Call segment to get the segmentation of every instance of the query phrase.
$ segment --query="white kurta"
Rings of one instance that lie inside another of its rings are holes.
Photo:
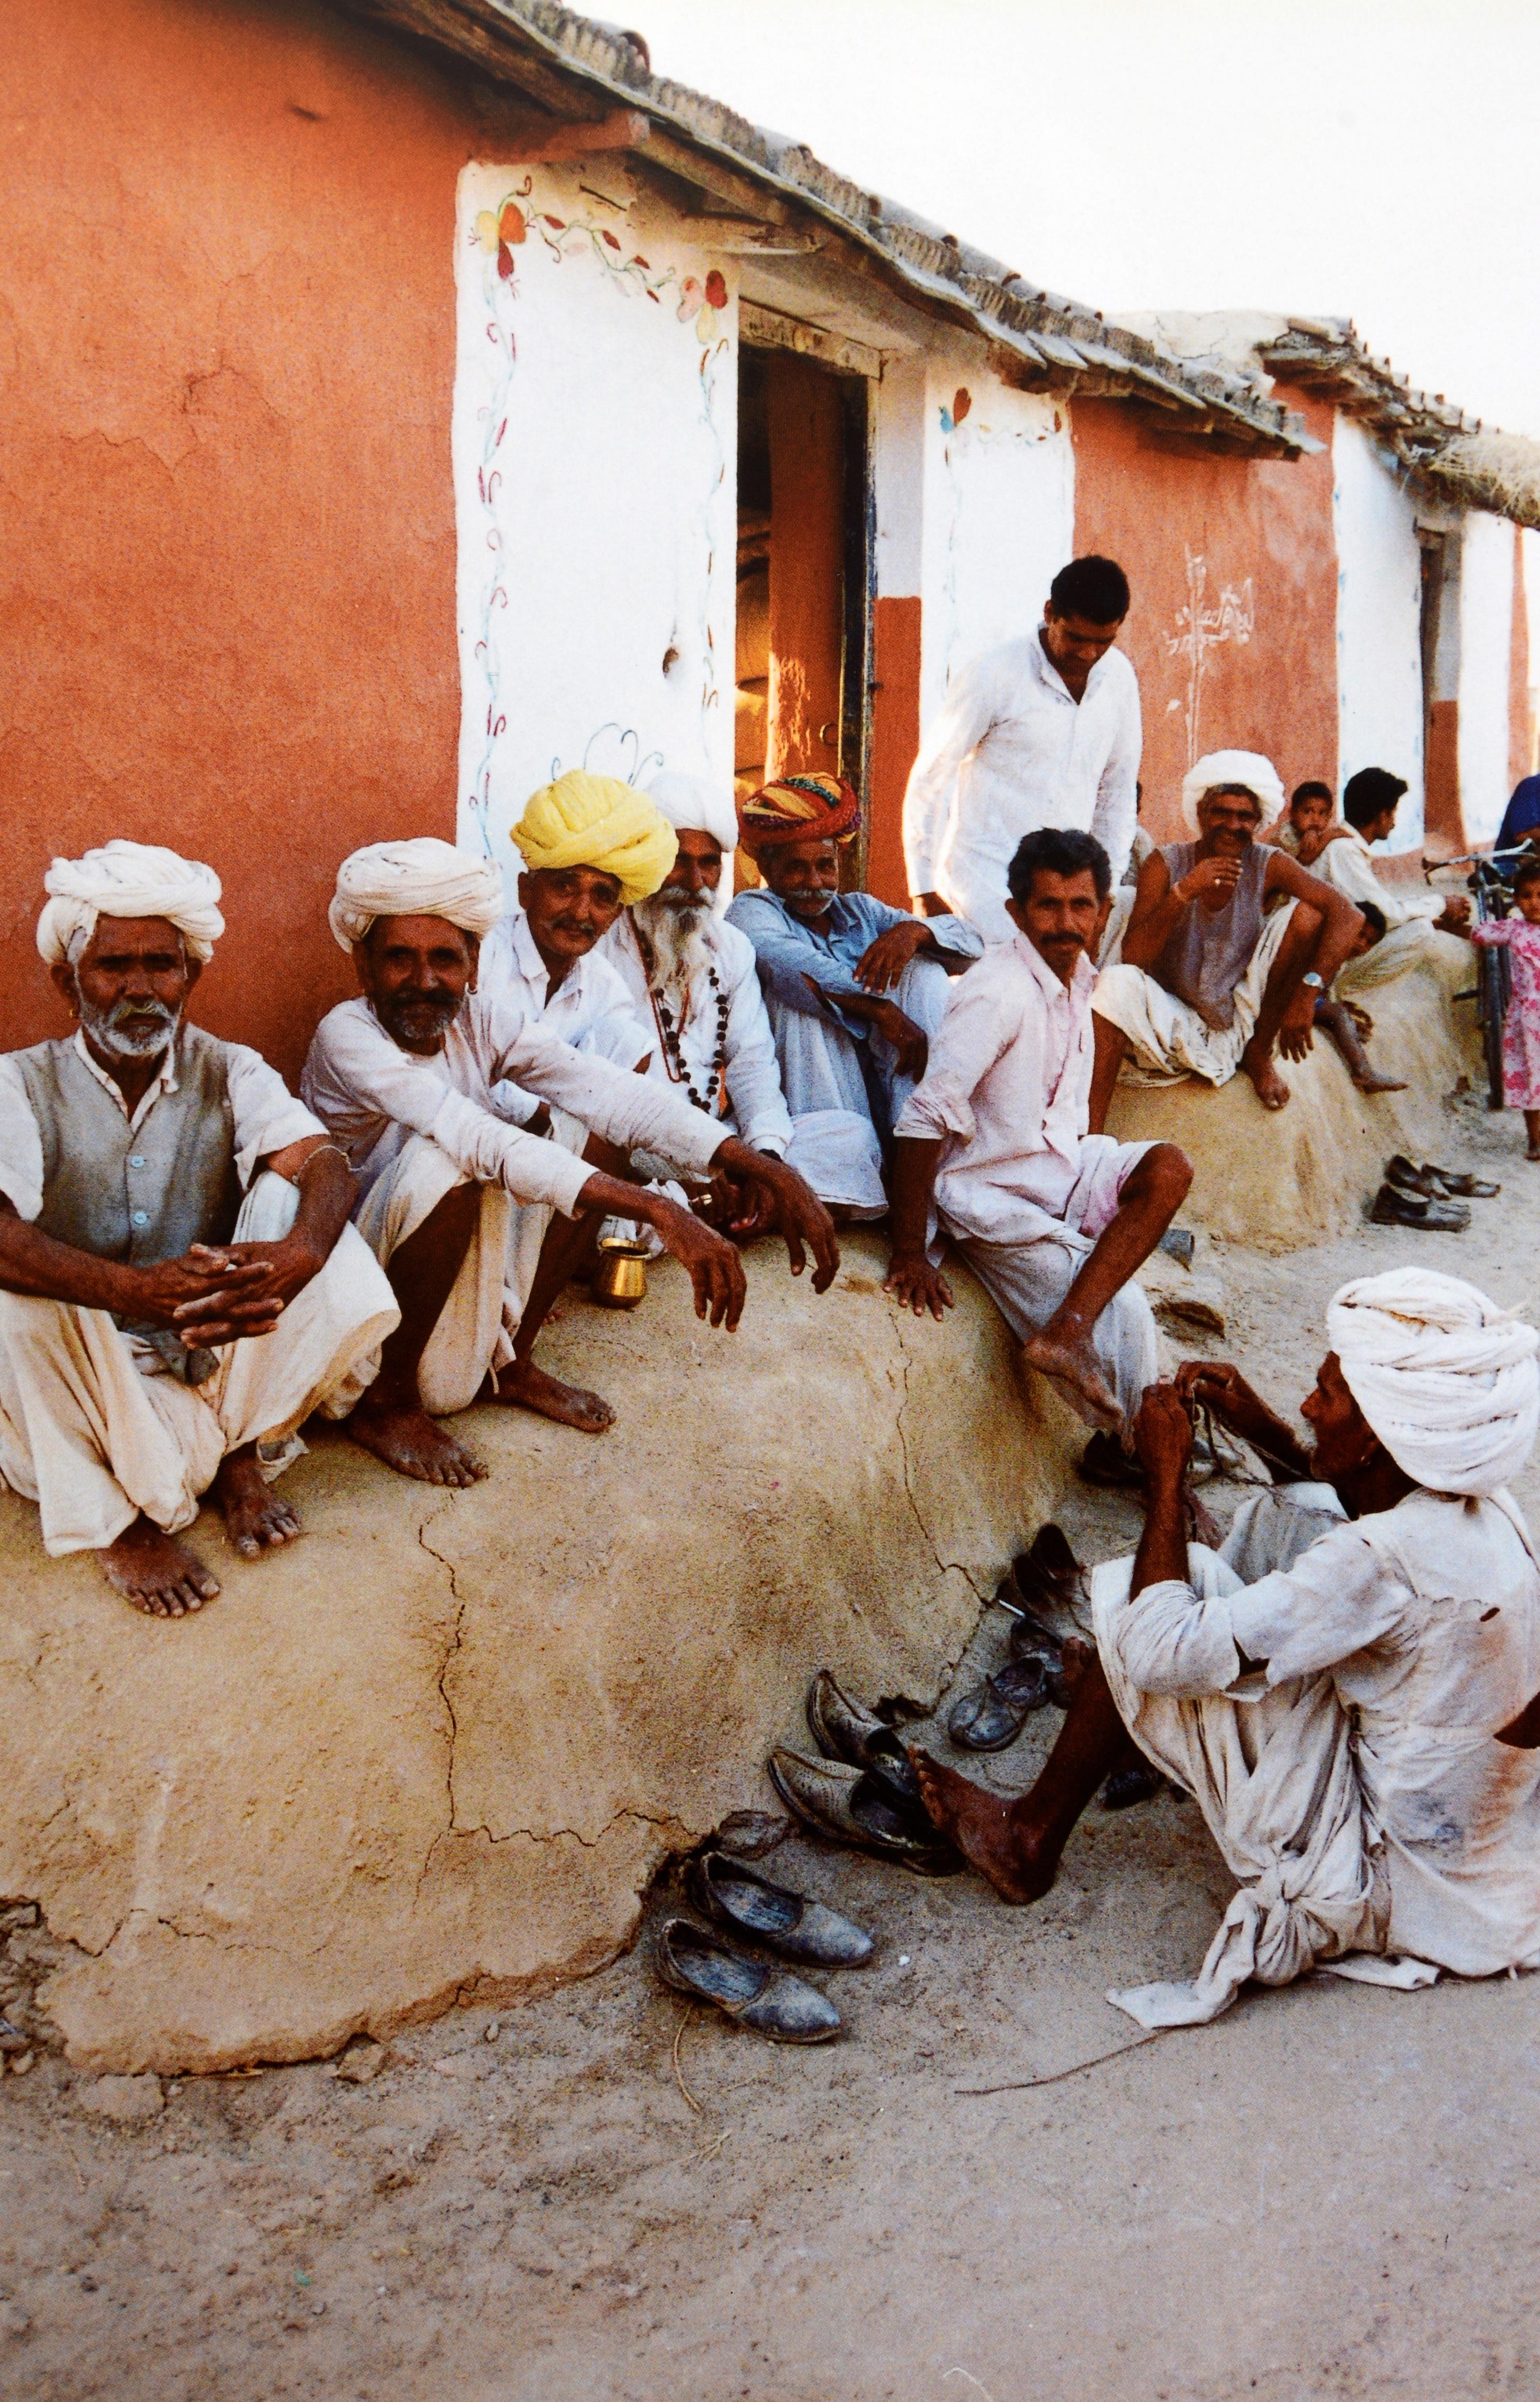
[[[718,995],[704,973],[694,979],[678,1041],[683,1067],[696,1093],[727,1129],[756,1149],[784,1159],[791,1144],[792,1124],[783,1093],[773,1035],[760,983],[753,945],[736,926],[713,918],[701,935],[728,1009],[721,1090],[713,1075],[719,1028]],[[599,946],[602,959],[617,973],[636,1018],[644,1021],[651,1031],[649,1078],[681,1088],[658,1023],[635,923],[628,909],[620,915]]]
[[[1107,852],[1115,885],[1127,865],[1136,818],[1136,783],[1143,742],[1137,679],[1128,656],[1113,648],[1092,669],[1081,701],[1075,702],[1034,632],[975,659],[956,677],[911,773],[903,808],[903,841],[911,893],[937,891],[989,942],[1009,940],[1012,930],[1005,910],[1010,863],[1023,836],[1040,827],[1074,828],[1093,834]]]
[[[552,1209],[574,1216],[592,1169],[579,1155],[590,1128],[620,1147],[655,1150],[698,1176],[706,1175],[723,1131],[666,1087],[575,1049],[504,997],[479,990],[468,996],[439,1053],[426,1059],[399,1049],[364,1000],[343,1003],[322,1020],[301,1080],[304,1096],[348,1154],[363,1188],[354,1219],[377,1258],[385,1263],[456,1185],[470,1180],[483,1186],[478,1228],[419,1367],[419,1391],[425,1409],[441,1415],[469,1406],[488,1373],[508,1364]],[[501,1097],[510,1084],[549,1104],[567,1139],[543,1139],[507,1123]],[[340,1395],[334,1415],[356,1400],[357,1390]]]
[[[1046,1324],[1120,1206],[1121,1187],[1150,1144],[1125,1144],[1087,1131],[1094,1049],[1090,1002],[1096,974],[1082,955],[1067,988],[1022,933],[1015,932],[954,983],[940,1028],[931,1042],[928,1070],[895,1123],[895,1137],[942,1141],[934,1191],[937,1218],[995,1298],[1018,1337]],[[1143,1288],[1130,1282],[1116,1296],[1094,1328],[1095,1348],[1126,1412],[1160,1372],[1153,1318]]]
[[[1259,1015],[1267,983],[1296,904],[1291,899],[1266,918],[1247,971],[1233,993],[1233,1019],[1229,1028],[1212,1028],[1190,1004],[1167,991],[1148,972],[1118,959],[1103,967],[1096,983],[1093,1009],[1127,1036],[1131,1050],[1121,1073],[1127,1082],[1160,1084],[1198,1077],[1218,1088],[1234,1077]]]
[[[654,1046],[651,1027],[639,1016],[620,976],[598,946],[573,962],[555,991],[523,909],[516,909],[498,922],[480,946],[477,988],[495,1001],[510,1004],[581,1052],[632,1070]],[[513,1123],[526,1125],[541,1107],[537,1097],[506,1082],[496,1088],[499,1110]]]
[[[1162,1581],[1129,1600],[1132,1561],[1111,1562],[1093,1572],[1093,1613],[1098,1648],[1118,1708],[1141,1749],[1195,1797],[1240,1885],[1195,1984],[1139,1988],[1112,1997],[1145,2025],[1200,2022],[1223,2010],[1246,1978],[1281,1984],[1313,1966],[1355,1953],[1341,1972],[1423,1982],[1441,1969],[1475,1976],[1540,1963],[1540,1754],[1499,1743],[1497,1733],[1540,1691],[1540,1578],[1522,1521],[1508,1496],[1475,1500],[1416,1490],[1390,1512],[1330,1525],[1329,1490],[1303,1485],[1261,1497],[1239,1515],[1221,1558],[1191,1547],[1189,1582]]]

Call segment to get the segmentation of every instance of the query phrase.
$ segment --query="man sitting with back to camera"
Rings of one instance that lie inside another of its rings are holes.
[[[1468,896],[1382,882],[1378,875],[1370,846],[1388,840],[1395,828],[1399,803],[1409,788],[1405,780],[1382,768],[1370,766],[1350,777],[1343,789],[1342,808],[1346,831],[1321,849],[1313,872],[1356,906],[1372,904],[1385,920],[1386,936],[1360,956],[1348,959],[1337,982],[1341,997],[1384,984],[1423,963],[1441,964],[1451,977],[1462,974],[1469,958],[1458,945],[1467,931],[1472,907]]]
[[[1043,830],[1023,839],[1011,864],[1007,914],[1015,930],[1011,943],[993,946],[954,987],[925,1072],[895,1126],[891,1259],[886,1289],[915,1312],[940,1318],[954,1300],[929,1230],[938,1223],[995,1300],[1033,1366],[1056,1382],[1082,1415],[1099,1428],[1083,1465],[1093,1481],[1121,1482],[1112,1435],[1127,1427],[1160,1369],[1148,1298],[1132,1278],[1169,1224],[1192,1181],[1188,1157],[1171,1143],[1121,1143],[1087,1128],[1093,1052],[1092,958],[1110,890],[1110,865],[1099,842],[1079,831]]]
[[[1272,763],[1258,754],[1228,751],[1201,759],[1184,780],[1181,800],[1194,840],[1162,846],[1145,863],[1118,962],[1104,968],[1095,990],[1096,1069],[1091,1101],[1091,1126],[1103,1128],[1120,1070],[1130,1052],[1139,1080],[1162,1084],[1193,1076],[1220,1087],[1241,1070],[1269,1111],[1285,1107],[1290,1091],[1272,1060],[1275,1041],[1290,1059],[1311,1050],[1314,1006],[1351,953],[1363,925],[1358,909],[1282,849],[1256,839],[1268,819],[1283,808],[1283,788]]]
[[[814,773],[784,777],[755,794],[737,812],[741,837],[764,882],[734,900],[728,919],[753,946],[794,1132],[794,1159],[828,1204],[850,1220],[880,1216],[886,1208],[885,1163],[894,1124],[927,1065],[928,1042],[945,1012],[950,978],[967,969],[983,948],[978,935],[957,916],[917,918],[863,891],[840,891],[841,858],[859,829],[859,802],[852,787],[832,776]]]

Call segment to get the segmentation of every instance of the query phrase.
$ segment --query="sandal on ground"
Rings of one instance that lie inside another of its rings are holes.
[[[962,1696],[952,1710],[947,1720],[949,1737],[958,1747],[978,1752],[1002,1751],[1016,1740],[1028,1718],[1052,1699],[1049,1666],[1041,1655],[1033,1654],[1010,1661],[1002,1669]]]
[[[738,1954],[714,1933],[683,1918],[673,1918],[662,1927],[655,1953],[655,1969],[661,1981],[679,1993],[713,2005],[733,2020],[776,2041],[793,2043],[825,2042],[841,2031],[840,2013],[821,1993],[786,1971]]]
[[[1396,1154],[1386,1163],[1385,1180],[1402,1190],[1413,1192],[1424,1197],[1494,1197],[1501,1192],[1501,1184],[1461,1171],[1448,1169],[1432,1163],[1414,1164],[1405,1154]]]
[[[873,1951],[873,1938],[853,1922],[830,1908],[770,1880],[764,1873],[711,1849],[691,1860],[685,1878],[692,1899],[704,1914],[749,1940],[766,1947],[801,1965],[829,1968],[854,1967],[867,1964]]]
[[[1435,1197],[1422,1197],[1387,1182],[1382,1185],[1368,1213],[1370,1222],[1429,1231],[1463,1232],[1468,1228],[1471,1214],[1465,1205]]]
[[[818,1672],[809,1688],[804,1710],[810,1731],[823,1757],[872,1772],[906,1803],[920,1807],[918,1784],[900,1736],[875,1713],[846,1694],[827,1669]]]
[[[832,1840],[891,1859],[921,1874],[946,1875],[957,1872],[963,1865],[959,1853],[942,1839],[920,1810],[906,1806],[873,1774],[843,1762],[811,1759],[779,1747],[769,1756],[768,1773],[782,1799],[804,1824]]]

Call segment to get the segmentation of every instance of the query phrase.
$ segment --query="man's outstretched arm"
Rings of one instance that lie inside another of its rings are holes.
[[[888,1273],[884,1289],[918,1316],[928,1311],[940,1322],[955,1297],[944,1277],[928,1260],[927,1240],[931,1196],[942,1148],[940,1139],[900,1137],[893,1143],[890,1200],[892,1244]]]

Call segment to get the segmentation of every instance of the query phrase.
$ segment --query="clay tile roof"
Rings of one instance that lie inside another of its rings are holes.
[[[642,36],[577,14],[548,0],[336,0],[351,13],[383,21],[469,61],[495,82],[508,82],[558,116],[596,117],[619,104],[646,113],[671,170],[688,180],[688,151],[726,169],[766,196],[836,232],[910,302],[983,335],[1023,380],[1149,403],[1176,433],[1205,433],[1275,455],[1316,449],[1300,416],[1269,398],[1253,379],[1212,364],[1196,372],[1135,333],[1107,322],[1090,309],[1036,287],[1005,265],[886,197],[869,193],[820,161],[805,145],[748,121],[717,101],[653,73]]]
[[[1327,394],[1341,409],[1363,423],[1417,482],[1437,496],[1507,518],[1520,525],[1540,529],[1540,441],[1487,428],[1443,397],[1410,390],[1408,378],[1368,349],[1351,320],[1290,318],[1280,331],[1258,343],[1257,354],[1271,370]]]

